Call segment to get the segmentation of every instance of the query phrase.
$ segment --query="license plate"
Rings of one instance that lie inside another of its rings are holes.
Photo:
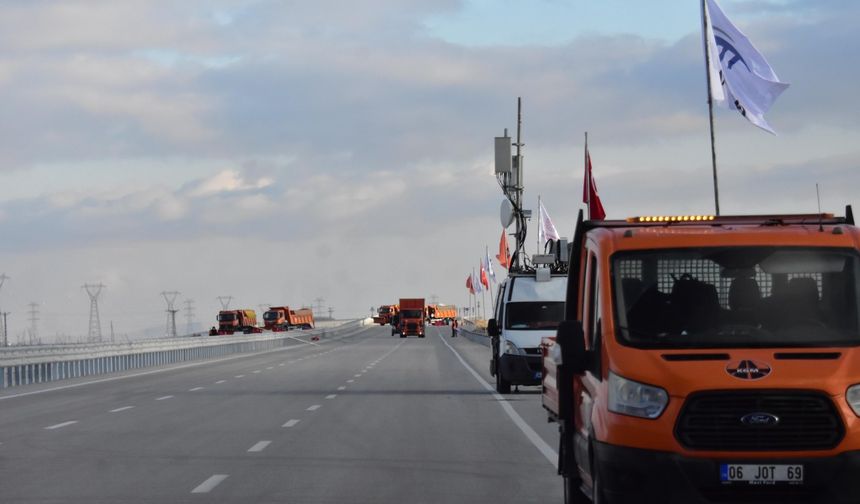
[[[799,464],[791,465],[747,464],[720,464],[720,478],[722,483],[729,484],[737,483],[755,485],[794,484],[803,484],[804,478],[804,466]]]

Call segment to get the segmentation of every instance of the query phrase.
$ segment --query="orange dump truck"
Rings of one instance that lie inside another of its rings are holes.
[[[292,328],[298,328],[309,329],[314,327],[314,319],[312,310],[307,308],[293,310],[286,306],[272,307],[263,314],[265,328],[275,332],[288,330]]]
[[[261,331],[256,325],[256,314],[254,310],[227,310],[221,311],[217,317],[218,325],[218,334],[223,335],[229,335],[238,332],[249,333]]]
[[[432,323],[437,322],[443,322],[447,325],[453,320],[457,318],[457,309],[454,305],[431,304],[426,306],[427,320]]]
[[[377,323],[383,326],[392,322],[392,318],[398,314],[399,310],[398,305],[382,305],[377,309],[378,316],[374,317],[374,323]]]
[[[581,212],[572,245],[565,314],[555,337],[543,339],[543,404],[560,429],[558,470],[564,479],[565,503],[640,503],[783,502],[848,503],[860,499],[860,337],[860,234],[849,206],[843,218],[831,214],[743,216],[664,216],[583,222]]]
[[[425,337],[425,298],[401,298],[399,305],[399,313],[396,317],[397,322],[392,325],[392,335],[399,334],[402,339],[410,335],[418,335],[421,339]]]

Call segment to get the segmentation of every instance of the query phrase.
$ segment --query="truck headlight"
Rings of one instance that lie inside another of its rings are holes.
[[[856,384],[848,388],[846,394],[846,399],[850,407],[854,411],[855,415],[860,416],[860,384]]]
[[[513,355],[526,355],[525,351],[513,343],[509,340],[506,340],[505,353]]]
[[[659,417],[665,409],[669,399],[668,394],[664,389],[629,380],[609,371],[608,389],[608,409],[613,412],[642,418],[655,419]],[[860,396],[860,389],[857,394]]]

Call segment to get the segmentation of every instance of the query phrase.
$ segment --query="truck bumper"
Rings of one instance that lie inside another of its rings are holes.
[[[682,503],[686,504],[727,503],[827,503],[832,504],[856,502],[860,491],[860,452],[854,451],[823,458],[788,458],[746,459],[729,455],[719,459],[705,459],[686,457],[678,454],[623,447],[596,442],[594,446],[594,456],[605,498],[611,503]],[[759,486],[747,484],[723,484],[720,480],[720,467],[722,463],[777,464],[802,464],[804,468],[804,483],[800,485],[779,485]]]
[[[503,354],[499,359],[499,369],[496,371],[501,373],[502,378],[514,385],[540,385],[542,378],[542,360],[541,356],[523,356],[519,355]]]

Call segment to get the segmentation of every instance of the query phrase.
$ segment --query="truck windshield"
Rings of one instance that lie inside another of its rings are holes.
[[[235,314],[219,314],[218,317],[218,321],[221,322],[231,322],[235,320],[236,318]]]
[[[564,317],[564,302],[542,302],[516,302],[506,303],[506,329],[523,330],[540,330],[555,329]]]
[[[381,315],[385,315],[390,313],[391,311],[391,309],[387,307],[383,308],[379,308],[378,313]]]
[[[404,319],[419,319],[423,318],[423,310],[402,310],[400,316]]]
[[[851,249],[779,247],[724,247],[718,248],[623,252],[614,255],[612,261],[614,313],[619,341],[626,345],[645,348],[803,347],[860,345],[858,302],[860,295],[860,256]]]
[[[275,311],[266,311],[263,316],[264,320],[268,321],[277,320],[279,317],[279,312]]]

